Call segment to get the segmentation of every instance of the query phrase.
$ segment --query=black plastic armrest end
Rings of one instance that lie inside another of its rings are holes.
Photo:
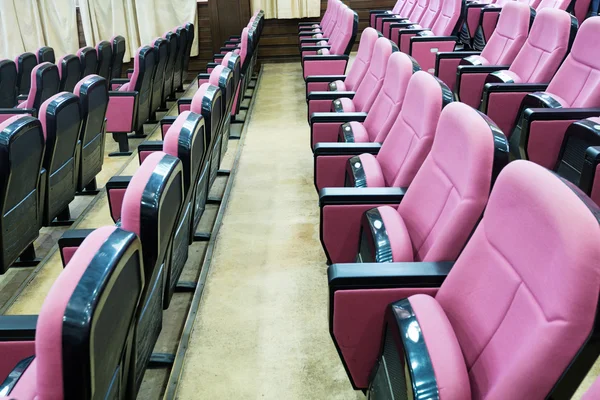
[[[303,57],[303,61],[332,61],[343,60],[347,61],[350,57],[347,55],[308,55]]]
[[[366,142],[364,143],[352,143],[330,142],[326,142],[324,143],[317,143],[313,153],[314,157],[323,156],[348,155],[358,155],[366,153],[377,155],[381,147],[381,143]]]
[[[95,230],[93,229],[68,229],[61,236],[58,241],[59,248],[70,247],[78,247],[85,239],[88,236]]]
[[[329,49],[332,47],[328,45],[324,45],[322,46],[307,46],[301,47],[301,51],[303,52],[308,51],[317,51],[323,49]]]
[[[169,124],[171,125],[175,122],[177,117],[173,116],[166,116],[162,118],[160,122],[161,126]]]
[[[338,290],[351,289],[409,287],[440,287],[454,265],[454,261],[442,261],[440,262],[412,262],[390,263],[359,263],[333,264],[328,269],[328,280],[330,292]]]
[[[322,82],[328,82],[326,83],[333,82],[339,80],[344,81],[346,77],[346,75],[317,75],[315,76],[309,76],[305,78],[305,82],[307,83]]]
[[[184,104],[191,104],[192,102],[192,98],[181,98],[177,100],[177,102],[179,105]]]
[[[335,100],[339,98],[350,98],[350,99],[354,98],[355,92],[351,91],[318,91],[314,92],[310,92],[308,95],[308,101],[315,100]]]
[[[162,151],[164,142],[162,141],[145,141],[139,145],[138,148],[138,152],[149,151]]]
[[[123,189],[127,188],[132,178],[132,176],[126,176],[116,175],[118,176],[113,176],[106,184],[106,188],[108,192],[108,190],[117,189]]]
[[[310,124],[319,123],[343,123],[355,121],[358,122],[364,122],[367,116],[367,113],[361,112],[334,113],[326,112],[318,112],[312,114],[310,118]]]
[[[324,188],[319,191],[319,203],[321,208],[330,205],[353,204],[399,204],[402,200],[406,192],[406,188],[358,188],[345,187],[341,188]]]
[[[576,120],[583,119],[600,115],[600,108],[527,108],[524,112],[523,118],[528,122],[539,121],[564,120]]]
[[[122,84],[120,85],[130,82],[130,79],[126,78],[113,78],[115,79],[111,79],[110,83],[113,84]]]

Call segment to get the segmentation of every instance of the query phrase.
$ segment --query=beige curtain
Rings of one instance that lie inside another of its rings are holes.
[[[40,47],[45,45],[44,37],[38,4],[38,0],[0,0],[0,59],[13,59],[20,54],[27,51],[34,52]]]
[[[265,19],[282,19],[305,18],[320,17],[320,0],[252,0],[252,12],[254,12],[261,9],[265,11]]]
[[[79,48],[77,21],[75,4],[75,0],[38,0],[42,28],[45,40],[45,45],[53,48],[57,59],[66,54],[74,54]],[[22,0],[14,0],[20,2]]]
[[[123,61],[129,61],[137,49],[143,44],[150,44],[155,38],[163,35],[166,31],[190,21],[194,22],[195,32],[195,40],[192,50],[192,56],[198,55],[198,31],[196,10],[197,4],[196,0],[79,0],[84,34],[87,45],[94,46],[98,41],[110,39],[113,35],[120,35],[126,38],[127,50]]]

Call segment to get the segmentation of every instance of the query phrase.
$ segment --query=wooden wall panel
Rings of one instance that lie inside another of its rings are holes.
[[[298,59],[299,55],[297,39],[297,23],[311,20],[309,19],[294,19],[284,20],[285,19],[274,20],[270,19],[265,21],[265,25],[260,45],[259,54],[262,60],[277,61],[282,61],[294,59]],[[397,0],[343,0],[348,6],[358,13],[359,19],[359,35],[356,40],[354,50],[356,50],[360,37],[360,33],[369,25],[369,10],[376,9],[391,9]],[[327,4],[327,0],[321,0],[321,15],[325,11]]]

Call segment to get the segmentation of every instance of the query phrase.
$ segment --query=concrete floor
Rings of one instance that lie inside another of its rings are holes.
[[[318,198],[312,182],[312,158],[309,143],[303,82],[299,63],[263,65],[263,72],[233,188],[217,241],[204,294],[188,350],[177,395],[177,399],[344,399],[365,398],[362,394],[352,390],[329,335],[327,317],[327,286],[325,258],[318,237]]]

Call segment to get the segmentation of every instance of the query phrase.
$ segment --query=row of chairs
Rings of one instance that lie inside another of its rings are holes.
[[[13,60],[0,60],[0,108],[8,108],[15,107],[29,95],[33,81],[32,74],[33,70],[37,65],[45,63],[56,64],[58,71],[58,92],[73,92],[77,83],[82,79],[93,74],[99,75],[109,81],[112,76],[120,77],[125,49],[125,39],[121,36],[115,36],[109,41],[100,41],[95,49],[90,47],[85,47],[78,50],[76,55],[68,54],[61,57],[56,61],[54,50],[50,47],[41,47],[34,53],[27,52],[19,55]]]
[[[187,68],[194,39],[194,26],[190,22],[165,33],[148,45],[139,47],[134,56],[134,68],[127,70],[127,78],[115,78],[110,80],[110,98],[107,116],[107,131],[113,134],[113,139],[119,144],[119,151],[111,154],[113,156],[127,156],[131,154],[129,147],[129,138],[145,138],[143,127],[145,123],[157,120],[156,111],[166,111],[167,100],[176,100],[175,92],[183,92],[183,85],[187,78]]]
[[[593,186],[596,165],[587,165],[586,153],[592,151],[580,134],[571,134],[573,121],[586,116],[584,112],[599,114],[597,109],[572,109],[568,107],[596,107],[597,71],[593,39],[600,28],[600,18],[594,17],[583,22],[568,53],[572,19],[566,12],[552,9],[539,11],[529,36],[520,26],[529,26],[529,7],[515,2],[504,5],[496,36],[505,35],[506,19],[519,34],[528,67],[549,70],[552,78],[546,92],[520,97],[511,130],[503,132],[491,117],[456,99],[451,87],[372,28],[363,31],[357,57],[347,76],[309,76],[305,78],[314,164],[315,187],[319,190],[320,237],[329,265],[329,324],[331,335],[353,386],[379,398],[419,397],[419,393],[434,393],[451,398],[570,398],[599,355],[597,326],[600,271],[593,261],[600,256],[600,211],[586,185]],[[514,139],[537,128],[526,157]],[[567,44],[545,53],[544,42]],[[544,159],[553,161],[548,165],[534,158],[534,146]],[[500,52],[506,50],[515,36],[509,36]],[[488,47],[497,42],[492,35]],[[480,70],[486,77],[492,71]]]
[[[195,240],[208,240],[204,234],[197,235],[196,230],[208,199],[209,190],[222,158],[220,142],[228,140],[228,124],[236,90],[242,83],[242,65],[250,65],[248,61],[255,57],[263,16],[262,12],[254,15],[249,25],[238,39],[240,49],[215,57],[226,65],[213,65],[205,84],[203,74],[199,78],[200,86],[193,99],[179,99],[179,116],[162,118],[163,142],[144,142],[138,147],[140,167],[132,177],[114,176],[106,185],[110,211],[116,225],[92,230],[68,230],[59,240],[59,248],[65,269],[53,286],[42,308],[37,324],[37,335],[34,322],[23,317],[12,317],[15,324],[1,323],[0,328],[8,331],[20,323],[12,348],[20,348],[2,359],[0,376],[9,376],[0,386],[0,393],[20,400],[30,398],[31,390],[46,398],[89,399],[98,397],[135,398],[139,389],[162,325],[163,309],[167,309],[187,258],[189,245]],[[110,332],[111,340],[94,345],[94,338]],[[252,73],[249,66],[245,71],[249,79]],[[62,359],[62,369],[53,368]],[[244,41],[245,36],[251,37],[252,41]],[[150,54],[141,50],[143,56]]]

